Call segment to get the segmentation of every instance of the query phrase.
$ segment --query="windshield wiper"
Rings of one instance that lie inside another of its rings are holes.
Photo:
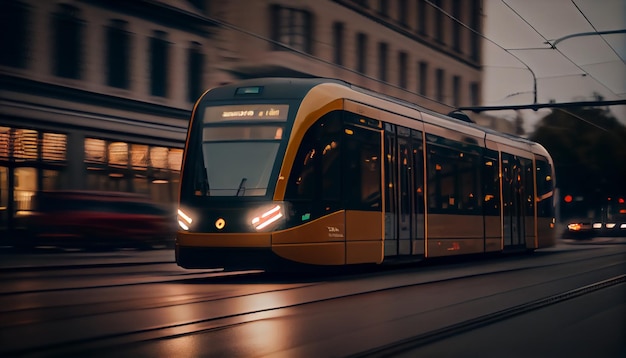
[[[245,189],[245,184],[247,180],[248,179],[244,177],[241,181],[238,188],[236,195],[236,196],[240,196],[240,192],[242,196],[243,195],[245,194],[246,187]]]

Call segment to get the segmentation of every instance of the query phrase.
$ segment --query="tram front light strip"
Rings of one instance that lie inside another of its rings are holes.
[[[188,231],[193,221],[193,219],[183,211],[179,208],[177,212],[178,214],[178,223],[181,228],[186,231]]]
[[[253,226],[254,226],[256,230],[261,230],[283,217],[281,210],[281,205],[277,205],[269,210],[265,212],[260,216],[253,218],[251,222]]]

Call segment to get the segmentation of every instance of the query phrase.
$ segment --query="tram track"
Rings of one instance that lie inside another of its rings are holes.
[[[580,265],[580,262],[595,259],[591,258],[565,262],[488,271],[408,283],[377,286],[373,289],[352,291],[323,296],[314,296],[304,295],[313,299],[294,301],[288,304],[260,307],[253,309],[198,319],[175,324],[162,324],[146,328],[93,336],[81,339],[70,340],[23,349],[8,351],[9,355],[37,355],[42,352],[63,355],[68,352],[72,354],[116,347],[116,349],[126,346],[219,331],[273,317],[279,317],[280,311],[337,300],[362,298],[379,293],[431,285],[438,285],[448,282],[495,275],[509,274],[529,270],[534,270],[557,265]],[[483,325],[534,309],[538,309],[552,302],[556,303],[575,294],[583,294],[590,289],[578,288],[519,305],[513,307],[419,335],[402,342],[394,343],[393,346],[405,346],[411,349],[417,345],[422,344],[470,329],[479,325]],[[332,281],[317,283],[313,279],[307,285],[279,290],[272,290],[245,295],[219,298],[200,297],[183,302],[174,301],[169,304],[160,305],[156,304],[150,307],[142,307],[142,310],[154,310],[171,308],[182,305],[228,304],[236,300],[243,300],[264,295],[273,295],[295,290],[313,290],[322,285],[334,284]],[[387,271],[372,275],[381,277],[384,282],[385,278],[413,274],[414,269],[395,271]],[[364,352],[365,356],[382,354],[383,357],[392,347],[384,347],[380,350]],[[210,277],[189,279],[206,283],[213,281]],[[623,282],[624,274],[617,279],[616,283]],[[605,259],[618,254],[602,255]],[[228,276],[214,279],[218,280],[228,280]],[[541,281],[536,285],[545,285],[547,281]],[[112,312],[100,312],[95,314],[109,314]],[[595,289],[595,285],[586,285]]]
[[[370,350],[351,355],[350,358],[370,358],[395,357],[401,354],[405,354],[428,344],[438,341],[482,327],[534,311],[597,291],[614,285],[626,283],[626,274],[624,274],[554,295],[522,304],[489,314],[425,333],[380,347]]]

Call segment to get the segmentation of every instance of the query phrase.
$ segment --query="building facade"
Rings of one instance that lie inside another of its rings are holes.
[[[187,125],[194,102],[206,89],[241,79],[266,76],[327,77],[339,78],[360,86],[419,104],[437,112],[447,113],[459,106],[474,106],[480,104],[481,64],[482,0],[328,0],[316,1],[294,0],[57,0],[1,0],[0,8],[0,237],[14,237],[19,225],[18,217],[33,208],[31,200],[36,191],[67,189],[134,192],[150,196],[156,203],[173,204],[176,198]]]

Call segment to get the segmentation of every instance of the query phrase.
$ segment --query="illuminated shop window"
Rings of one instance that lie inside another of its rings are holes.
[[[131,161],[133,169],[147,170],[148,165],[148,145],[132,144],[131,147]]]
[[[62,161],[66,160],[66,145],[67,139],[65,134],[51,133],[44,133],[43,136],[42,159],[49,161]]]
[[[109,148],[108,153],[109,164],[115,166],[128,166],[128,144],[123,142],[114,142],[109,144]]]
[[[31,210],[32,206],[32,197],[34,196],[37,189],[37,168],[20,167],[15,169],[14,178],[14,200],[16,211],[24,211]]]
[[[102,164],[106,163],[106,144],[104,140],[92,138],[85,138],[85,161],[93,163],[102,163]]]
[[[15,129],[15,136],[13,153],[16,160],[37,160],[38,135],[37,131],[33,130],[23,129]]]
[[[180,171],[182,163],[183,151],[182,149],[170,149],[169,152],[168,160],[169,164],[169,169],[173,170],[174,171]]]
[[[168,159],[169,149],[165,147],[151,147],[150,150],[150,163],[153,168],[162,169],[168,169]]]
[[[9,146],[10,132],[10,128],[8,127],[0,127],[0,160],[8,160],[9,158]]]

